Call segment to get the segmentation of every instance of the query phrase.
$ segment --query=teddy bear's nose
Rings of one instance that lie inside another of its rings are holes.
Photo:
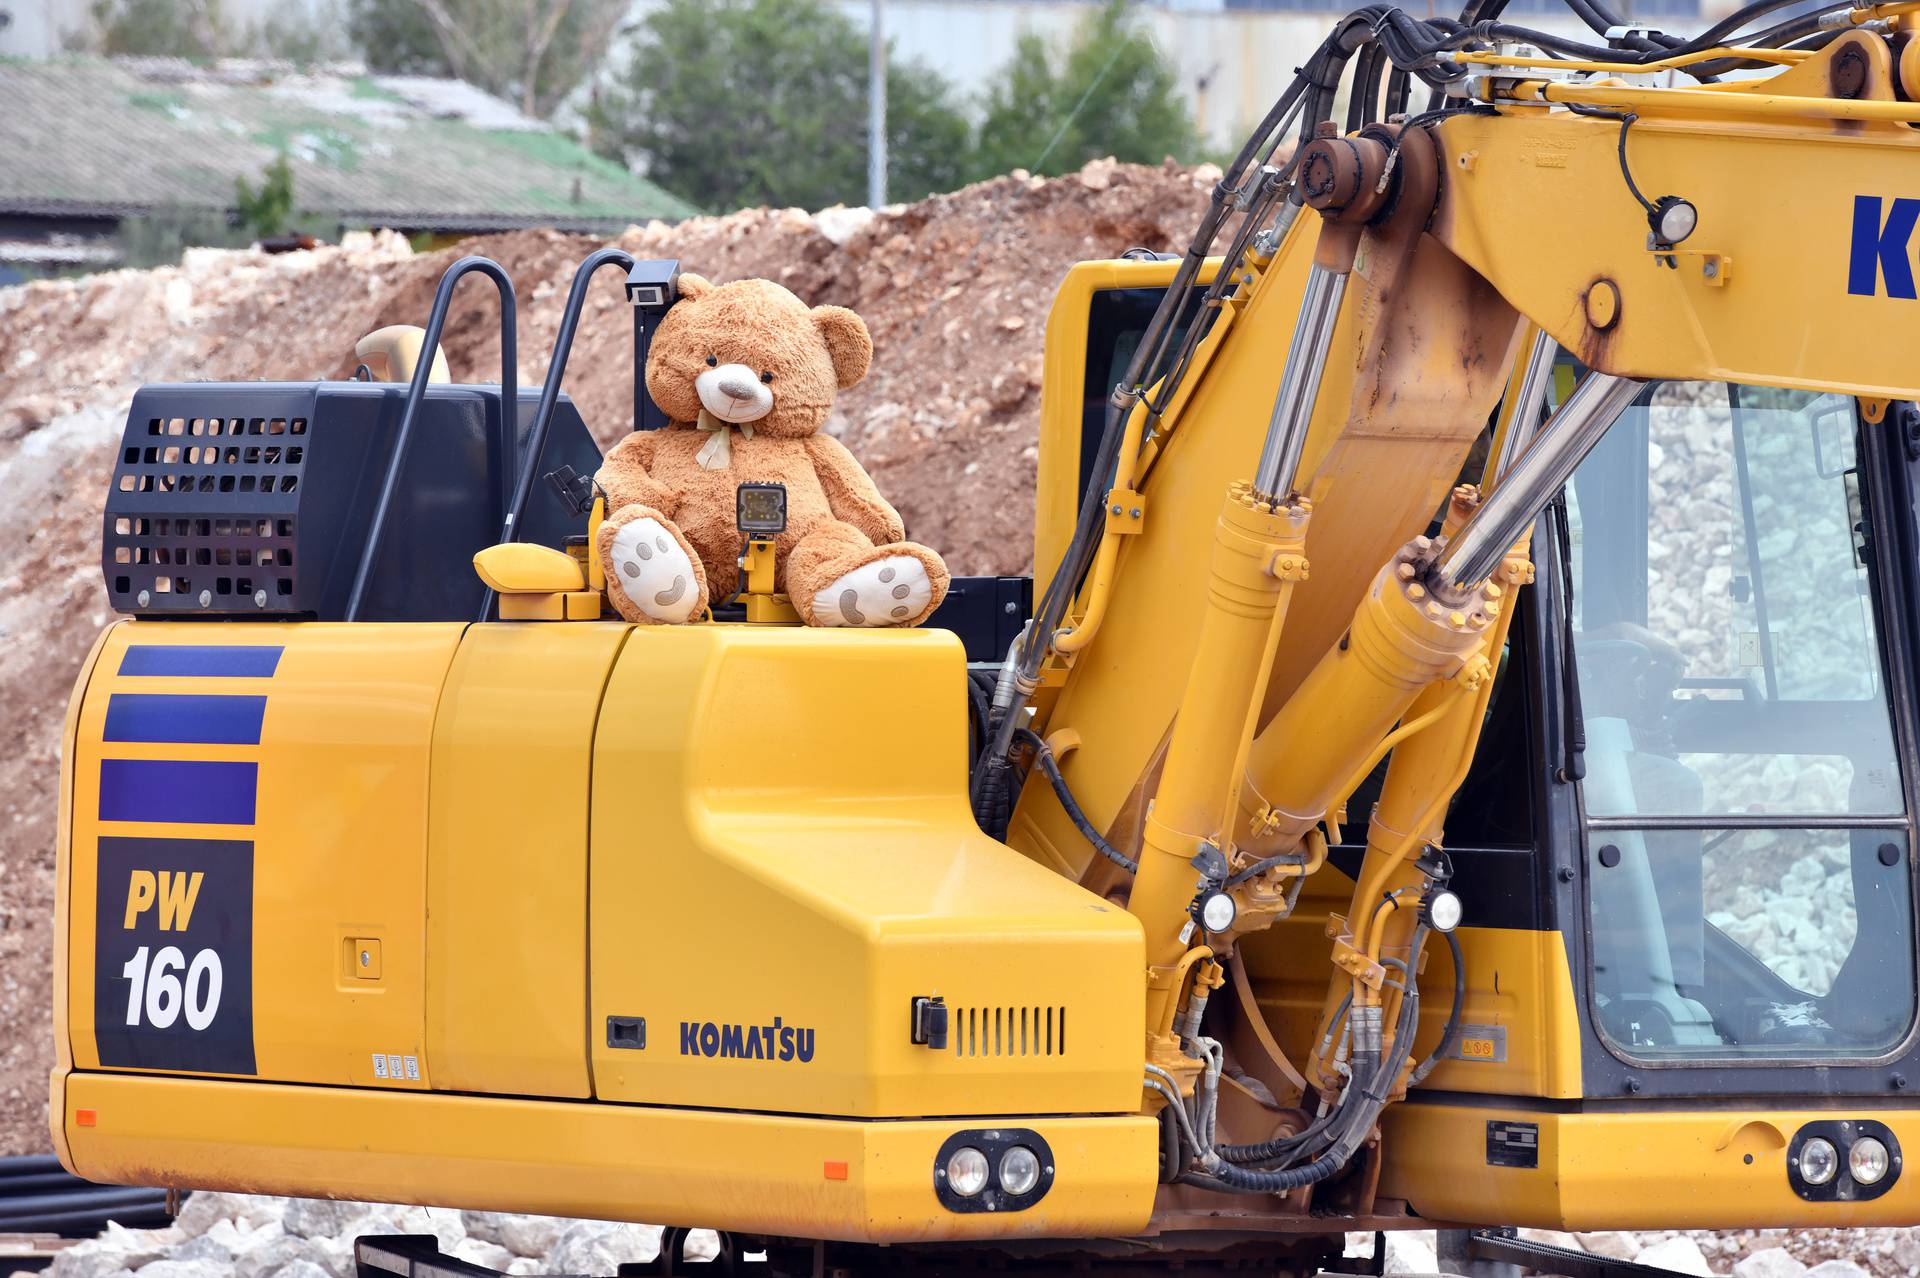
[[[721,391],[730,398],[739,401],[753,400],[757,393],[757,388],[754,384],[738,380],[729,379],[721,382],[720,387]]]

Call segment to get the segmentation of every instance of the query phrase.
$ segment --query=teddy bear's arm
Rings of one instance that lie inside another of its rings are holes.
[[[609,513],[634,504],[652,507],[668,518],[674,518],[680,497],[673,489],[657,480],[649,473],[658,443],[655,431],[635,431],[619,442],[606,456],[595,478],[607,495]]]
[[[878,546],[903,540],[904,526],[899,514],[882,496],[865,470],[846,448],[830,436],[816,434],[806,438],[805,443],[816,474],[822,484],[832,515],[861,530]]]

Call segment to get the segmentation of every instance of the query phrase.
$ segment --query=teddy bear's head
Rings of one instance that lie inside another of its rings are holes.
[[[702,409],[720,421],[748,425],[772,437],[805,437],[824,425],[836,392],[856,384],[868,370],[873,346],[864,322],[852,310],[831,306],[808,307],[789,290],[768,280],[749,279],[716,286],[698,275],[679,276],[679,301],[669,310],[652,340],[646,371],[647,387],[654,401],[673,423],[694,423]]]

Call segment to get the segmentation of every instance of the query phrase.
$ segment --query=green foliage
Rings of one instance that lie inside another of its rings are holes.
[[[644,169],[648,177],[696,204],[722,210],[763,203],[809,207],[865,202],[868,37],[863,27],[819,0],[666,0],[642,20],[631,65],[589,110],[594,148]],[[964,182],[970,130],[947,82],[923,66],[888,60],[889,199],[911,200]]]
[[[147,56],[176,57],[203,64],[227,56],[252,56],[282,59],[306,66],[344,57],[348,47],[335,30],[297,12],[270,14],[265,20],[243,28],[231,20],[220,0],[91,0],[85,24],[68,36],[65,42],[69,50],[104,56]]]
[[[153,56],[176,57],[204,63],[226,53],[223,41],[227,24],[220,0],[92,0],[87,11],[87,24],[69,36],[66,43],[74,51],[110,56]]]
[[[285,60],[299,67],[312,67],[345,59],[353,52],[341,31],[334,25],[313,19],[298,11],[269,14],[265,20],[252,26],[245,36],[245,49],[255,56]]]
[[[294,212],[294,182],[292,169],[285,154],[281,152],[264,170],[260,187],[256,190],[243,178],[235,179],[235,204],[241,225],[262,239],[287,231]]]
[[[543,119],[599,70],[607,44],[626,8],[626,0],[349,0],[347,32],[369,67],[376,72],[444,76],[463,80],[516,103],[524,113]]]
[[[1124,162],[1157,163],[1169,156],[1190,163],[1203,153],[1189,108],[1179,93],[1176,72],[1132,13],[1128,0],[1112,0],[1083,20],[1067,48],[1058,51],[1038,35],[1022,36],[1015,54],[988,90],[972,170],[980,178],[1018,167],[1053,174],[1076,170],[1088,161],[1110,155]]]
[[[448,61],[425,9],[413,0],[352,0],[348,8],[348,35],[371,71],[376,73],[442,76],[450,75]]]

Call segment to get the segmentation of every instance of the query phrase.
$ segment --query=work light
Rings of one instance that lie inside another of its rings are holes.
[[[1016,1145],[1002,1155],[998,1171],[999,1186],[1004,1192],[1017,1197],[1029,1193],[1038,1183],[1041,1172],[1041,1164],[1037,1155],[1025,1145]]]
[[[1890,1165],[1890,1157],[1887,1147],[1880,1141],[1872,1137],[1864,1137],[1851,1144],[1848,1158],[1850,1175],[1856,1183],[1864,1185],[1876,1184],[1884,1177]]]
[[[950,1155],[946,1168],[948,1185],[954,1193],[964,1197],[974,1197],[987,1186],[989,1175],[989,1164],[986,1155],[980,1150],[971,1146],[962,1146]]]
[[[1821,1186],[1831,1181],[1837,1173],[1839,1163],[1837,1152],[1833,1144],[1824,1138],[1815,1137],[1804,1142],[1798,1157],[1799,1171],[1802,1179],[1808,1186]]]

